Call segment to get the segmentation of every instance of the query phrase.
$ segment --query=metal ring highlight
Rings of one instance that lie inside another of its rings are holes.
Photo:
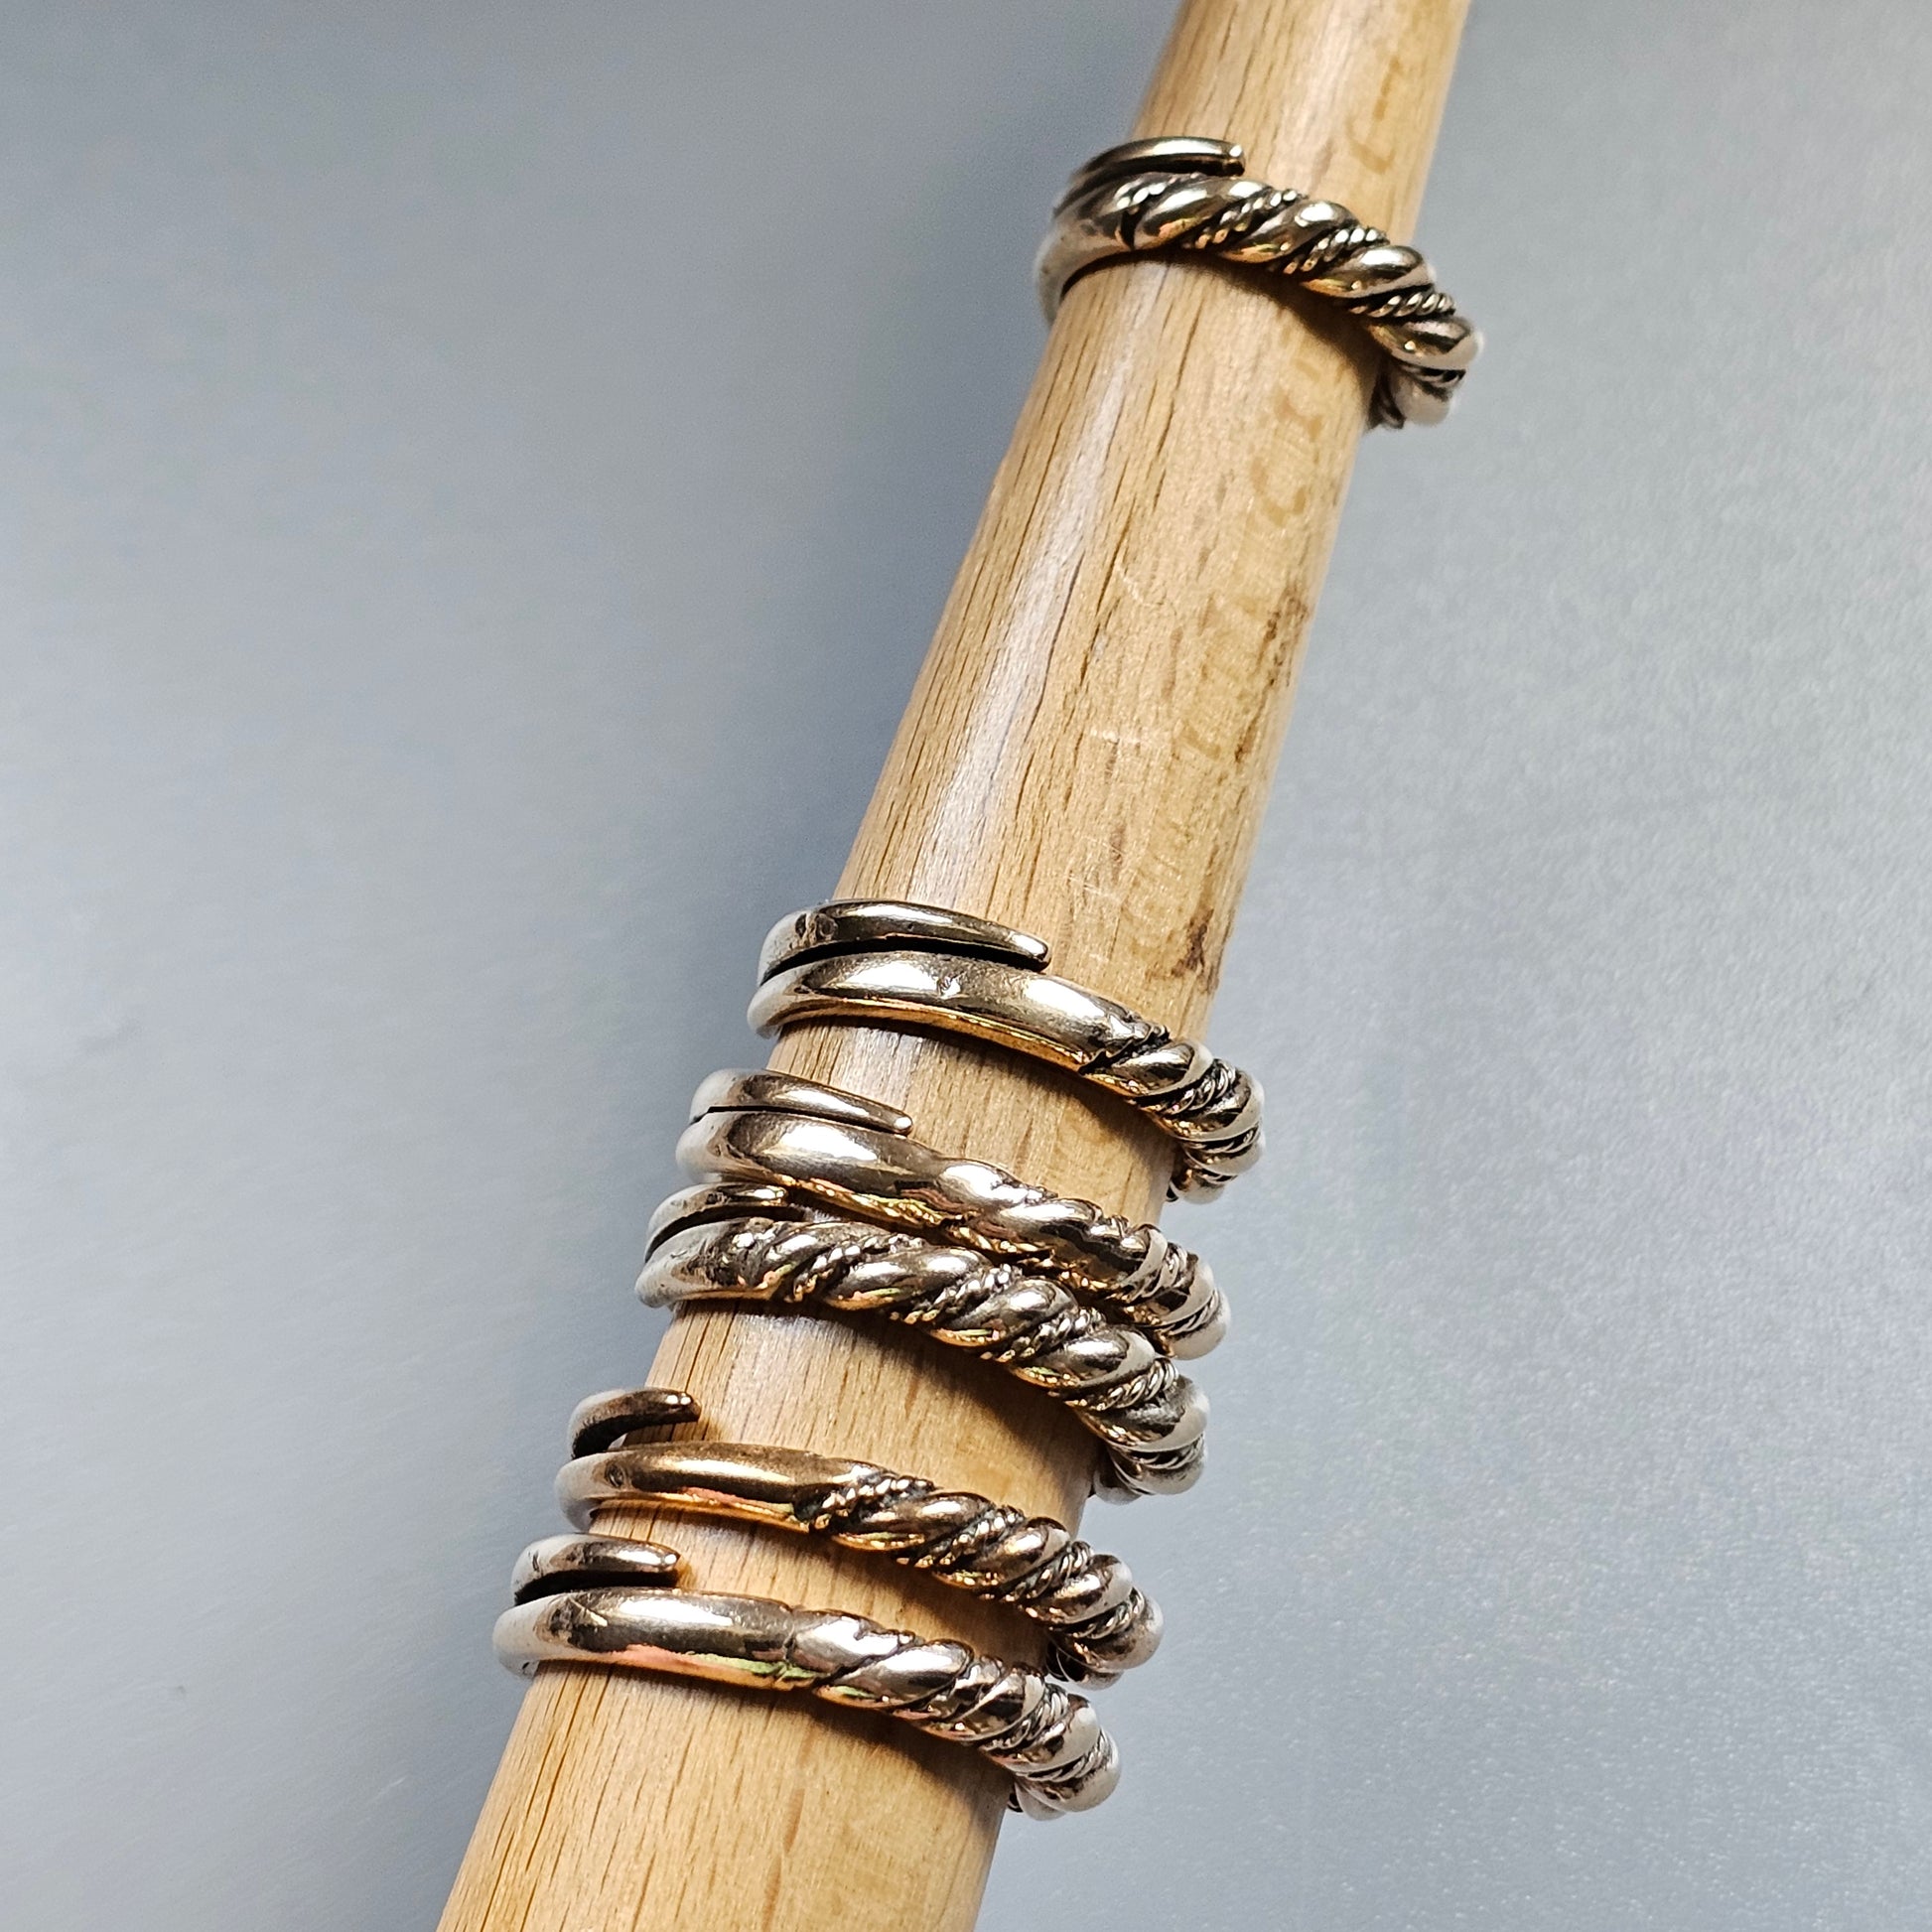
[[[749,1021],[762,1035],[801,1021],[875,1022],[879,1016],[969,1035],[1018,1050],[1084,1078],[1132,1106],[1166,1133],[1176,1147],[1170,1196],[1209,1197],[1260,1158],[1261,1088],[1248,1075],[1120,1005],[1045,972],[1049,951],[1039,938],[945,908],[883,900],[826,901],[778,923],[765,940]]]
[[[1209,1352],[1227,1332],[1227,1307],[1206,1263],[1155,1227],[1105,1213],[1093,1203],[1056,1196],[987,1163],[945,1156],[911,1138],[911,1121],[871,1101],[793,1075],[727,1070],[707,1077],[692,1100],[692,1124],[678,1141],[677,1160],[693,1177],[768,1182],[820,1208],[954,1242],[1047,1275],[1109,1316],[1145,1329],[1167,1352],[1191,1360]]]
[[[927,1733],[973,1747],[1014,1777],[1014,1807],[1040,1818],[1091,1808],[1106,1799],[1118,1782],[1118,1750],[1087,1701],[1033,1668],[986,1657],[961,1642],[927,1639],[837,1611],[799,1608],[761,1597],[689,1591],[675,1587],[677,1556],[662,1545],[635,1543],[639,1557],[624,1556],[624,1538],[553,1538],[526,1551],[517,1566],[518,1599],[494,1624],[493,1647],[505,1666],[528,1676],[544,1663],[573,1663],[677,1674],[767,1692],[804,1692],[848,1707],[890,1714]]]
[[[1190,135],[1125,143],[1097,156],[1073,176],[1058,202],[1036,259],[1035,279],[1049,322],[1068,284],[1102,264],[1158,253],[1188,251],[1270,271],[1350,317],[1383,353],[1370,413],[1375,425],[1434,424],[1447,417],[1456,388],[1479,352],[1482,338],[1438,285],[1426,259],[1336,204],[1245,177],[1243,150],[1236,144]]]
[[[1095,1490],[1110,1499],[1185,1490],[1199,1478],[1207,1408],[1205,1397],[1141,1330],[1108,1323],[1054,1282],[968,1250],[850,1220],[814,1217],[780,1188],[726,1181],[673,1194],[653,1216],[650,1246],[636,1292],[648,1306],[671,1307],[704,1300],[728,1300],[881,1314],[997,1365],[1062,1404],[1105,1446]]]
[[[661,1429],[666,1390],[646,1389],[595,1396],[572,1418],[573,1458],[558,1475],[557,1494],[567,1521],[586,1531],[601,1508],[634,1502],[760,1523],[825,1538],[843,1547],[883,1555],[959,1589],[1014,1606],[1046,1631],[1049,1671],[1072,1682],[1105,1683],[1152,1657],[1161,1637],[1161,1616],[1119,1558],[1098,1552],[1058,1522],[862,1461],[764,1446],[719,1442],[660,1443],[635,1440]],[[594,1434],[626,1409],[638,1420],[614,1446],[585,1454],[579,1416],[595,1411]],[[696,1419],[696,1405],[681,1395],[682,1420]]]

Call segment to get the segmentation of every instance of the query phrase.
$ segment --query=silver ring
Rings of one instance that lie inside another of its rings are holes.
[[[1162,1618],[1119,1558],[1098,1552],[1058,1522],[857,1460],[738,1442],[639,1442],[662,1428],[662,1390],[644,1389],[595,1397],[572,1418],[573,1457],[558,1475],[557,1494],[567,1521],[587,1531],[598,1511],[612,1504],[644,1504],[751,1521],[827,1538],[842,1547],[884,1555],[953,1587],[1014,1606],[1046,1631],[1049,1671],[1072,1682],[1103,1683],[1148,1660],[1159,1645]],[[605,1421],[626,1410],[637,1418],[635,1431],[621,1433],[616,1446],[585,1454],[579,1417],[590,1407]]]
[[[1094,267],[1152,253],[1188,251],[1265,269],[1329,304],[1359,324],[1384,354],[1370,413],[1376,425],[1440,423],[1481,345],[1481,338],[1438,284],[1424,256],[1360,220],[1341,205],[1244,177],[1244,151],[1234,143],[1181,135],[1128,143],[1102,152],[1074,175],[1055,207],[1035,263],[1036,286],[1049,322],[1070,282]]]
[[[1171,1195],[1208,1196],[1255,1163],[1261,1152],[1261,1092],[1251,1077],[1128,1009],[1045,972],[1049,949],[1036,937],[948,909],[886,900],[827,901],[780,922],[764,940],[750,1021],[763,1035],[801,1021],[876,1022],[880,1016],[990,1040],[1072,1072],[1136,1108],[1176,1144]]]
[[[710,1299],[824,1308],[886,1316],[992,1363],[1062,1404],[1105,1448],[1095,1487],[1110,1499],[1186,1490],[1201,1473],[1206,1397],[1139,1330],[1106,1322],[1054,1282],[973,1252],[860,1222],[813,1216],[780,1188],[726,1181],[677,1193],[658,1208],[637,1293],[648,1306],[671,1307]]]
[[[522,1598],[498,1618],[493,1633],[495,1653],[506,1666],[528,1676],[544,1663],[573,1663],[682,1675],[768,1692],[804,1692],[848,1707],[890,1714],[927,1733],[976,1748],[1013,1777],[1015,1807],[1038,1818],[1091,1808],[1106,1799],[1118,1781],[1118,1750],[1087,1701],[1030,1667],[987,1657],[956,1641],[924,1639],[848,1613],[799,1608],[755,1596],[688,1591],[657,1580],[670,1553],[658,1545],[640,1545],[652,1570],[642,1583],[628,1564],[602,1571],[583,1566],[613,1560],[623,1539],[553,1539],[526,1552],[517,1567]]]
[[[1143,1328],[1170,1353],[1189,1360],[1206,1354],[1226,1334],[1227,1307],[1206,1263],[1155,1227],[1106,1213],[1090,1202],[1058,1197],[987,1163],[943,1155],[911,1138],[911,1121],[893,1109],[797,1076],[766,1071],[727,1071],[710,1075],[693,1096],[691,1125],[677,1144],[678,1161],[693,1177],[768,1182],[821,1208],[966,1245],[1051,1277],[1109,1316]]]

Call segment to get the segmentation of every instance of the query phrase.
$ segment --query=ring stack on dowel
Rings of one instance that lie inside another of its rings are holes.
[[[963,1644],[921,1684],[907,1678],[919,1641],[789,1605],[833,1602],[1063,1674],[1088,1664],[1087,1582],[1023,1568],[1053,1518],[1073,1532],[1094,1473],[1128,1491],[1198,1460],[1200,1404],[1173,1379],[1219,1327],[1211,1281],[1138,1230],[1163,1186],[1205,1192],[1240,1167],[1242,1098],[1167,1057],[1151,1029],[1116,1061],[1105,1010],[1074,989],[1056,1014],[1042,946],[975,948],[951,912],[871,950],[900,953],[863,1012],[837,999],[851,960],[791,958],[759,996],[833,1002],[776,1042],[771,1070],[821,1083],[814,1094],[727,1078],[701,1098],[685,1151],[697,1189],[661,1220],[646,1287],[690,1302],[666,1327],[648,1380],[703,1399],[655,1398],[672,1430],[635,1428],[636,1390],[580,1417],[579,1458],[670,1447],[701,1459],[636,1458],[577,1471],[567,1487],[584,1528],[532,1554],[505,1649],[536,1672],[453,1893],[443,1932],[566,1932],[592,1925],[766,1925],[774,1932],[969,1932],[998,1830],[1000,1788],[1091,1803],[1108,1781],[1069,1730],[1028,1761],[1029,1686],[975,1676]],[[1459,389],[1474,343],[1404,238],[1412,232],[1466,0],[1183,0],[1127,151],[1088,167],[1056,210],[1043,291],[1060,312],[848,861],[841,896],[955,902],[1052,934],[1067,968],[1185,1032],[1205,1022],[1365,417],[1429,421]],[[904,1712],[904,1750],[882,1723],[829,1724],[658,1673],[691,1670]],[[1035,992],[1004,1051],[933,1035],[950,1023],[997,1041],[1015,1017],[961,975],[981,963],[1005,994]],[[880,1499],[815,1488],[862,1455]],[[1173,1102],[1198,1130],[1164,1163],[1158,1116]],[[977,1360],[1058,1393],[1058,1408],[978,1373]],[[774,751],[785,759],[837,758],[821,733]],[[540,1662],[597,1651],[635,1677]],[[862,937],[850,904],[832,918],[841,937]]]
[[[1041,1818],[1093,1806],[1115,1787],[1119,1757],[1086,1701],[1054,1679],[1101,1685],[1154,1652],[1160,1617],[1118,1559],[1098,1554],[1058,1522],[865,1462],[759,1445],[663,1439],[702,1420],[683,1392],[648,1387],[591,1397],[574,1415],[558,1495],[577,1533],[533,1544],[519,1561],[495,1647],[513,1669],[565,1662],[674,1673],[888,1712],[929,1733],[971,1745],[1012,1775],[1014,1806]],[[1201,1473],[1206,1401],[1174,1360],[1204,1356],[1226,1332],[1227,1308],[1206,1264],[1156,1229],[1034,1185],[1000,1168],[924,1145],[907,1115],[861,1095],[778,1071],[722,1071],[700,1085],[677,1156],[694,1181],[655,1214],[638,1293],[652,1307],[725,1302],[886,1318],[980,1359],[1058,1402],[1098,1441],[1093,1490],[1116,1500],[1187,1489]],[[764,941],[750,1021],[760,1034],[825,1021],[955,1033],[1038,1059],[1091,1084],[1163,1130],[1173,1149],[1169,1197],[1210,1198],[1260,1157],[1262,1093],[1248,1076],[1125,1007],[1050,974],[1047,944],[1030,934],[949,908],[886,899],[831,900],[781,921]],[[1247,178],[1239,146],[1188,135],[1109,149],[1077,173],[1056,207],[1036,272],[1049,317],[1072,280],[1111,261],[1182,250],[1263,269],[1348,315],[1383,353],[1371,413],[1382,424],[1441,420],[1480,345],[1422,257],[1337,205]],[[884,1557],[1020,1611],[1045,1632],[1046,1673],[844,1614],[681,1587],[682,1560],[663,1544],[601,1532],[600,1511],[636,1505],[771,1525]]]
[[[520,1559],[495,1648],[518,1671],[563,1662],[669,1672],[884,1710],[930,1733],[970,1744],[1013,1775],[1015,1807],[1041,1818],[1100,1803],[1118,1777],[1117,1750],[1083,1699],[1053,1679],[1099,1686],[1153,1654],[1160,1616],[1119,1559],[1099,1554],[1060,1523],[870,1463],[759,1445],[664,1439],[703,1422],[690,1396],[654,1387],[593,1396],[575,1412],[558,1495],[578,1534],[536,1543]],[[863,1096],[778,1072],[723,1071],[701,1084],[677,1155],[695,1181],[656,1211],[638,1293],[652,1307],[724,1301],[887,1318],[971,1354],[1059,1402],[1098,1440],[1094,1491],[1115,1500],[1189,1488],[1202,1468],[1206,1401],[1174,1360],[1206,1354],[1227,1329],[1226,1306],[1206,1263],[1160,1232],[920,1143],[908,1116]],[[765,942],[751,1022],[765,1033],[805,1019],[960,1031],[1075,1072],[1160,1126],[1174,1146],[1173,1193],[1211,1196],[1259,1156],[1261,1091],[1246,1075],[1121,1006],[1048,974],[1048,948],[1033,936],[949,909],[887,900],[828,901],[780,923]],[[636,1504],[770,1525],[883,1556],[1020,1612],[1045,1633],[1046,1673],[851,1616],[682,1588],[680,1557],[662,1544],[601,1532],[600,1511]]]

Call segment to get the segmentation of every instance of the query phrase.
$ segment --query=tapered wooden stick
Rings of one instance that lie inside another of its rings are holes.
[[[1051,941],[1055,969],[1190,1034],[1205,1023],[1364,415],[1369,373],[1362,349],[1252,281],[1204,264],[1149,261],[1097,270],[1071,289],[838,890],[939,902],[1022,926]],[[833,1709],[620,1673],[550,1667],[530,1690],[443,1920],[443,1932],[731,1931],[889,1932],[971,1926],[1003,1812],[1002,1782],[972,1753]],[[1238,139],[1255,175],[1337,199],[1401,238],[1412,231],[1465,0],[1189,0],[1166,52],[1136,130]],[[851,1454],[1076,1521],[1091,1469],[1091,1439],[1010,1380],[876,1325],[717,1310],[675,1318],[650,1375],[698,1396],[713,1435]],[[786,1035],[771,1062],[904,1107],[923,1139],[1143,1218],[1156,1210],[1167,1156],[1127,1112],[1010,1056],[934,1037],[826,1027]],[[687,1554],[695,1586],[842,1608],[1025,1658],[1038,1655],[1025,1621],[883,1563],[738,1527],[664,1518],[656,1533]],[[1156,1778],[1163,1739],[1128,1738],[1127,1778]],[[1109,1514],[1106,1538],[1132,1560],[1134,1514]]]

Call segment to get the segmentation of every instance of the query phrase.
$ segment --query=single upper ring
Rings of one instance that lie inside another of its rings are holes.
[[[1173,1355],[1192,1359],[1208,1352],[1227,1330],[1226,1304],[1206,1263],[1154,1226],[1106,1213],[1093,1203],[1056,1196],[989,1164],[941,1154],[913,1139],[908,1117],[873,1101],[796,1076],[768,1071],[724,1071],[706,1078],[692,1100],[692,1123],[678,1142],[677,1158],[692,1177],[769,1182],[829,1210],[947,1239],[1047,1275],[1113,1318],[1133,1322]]]
[[[641,1441],[665,1427],[663,1397],[677,1392],[646,1389],[594,1395],[572,1416],[572,1457],[557,1479],[563,1513],[578,1529],[589,1529],[598,1510],[614,1504],[647,1504],[761,1523],[827,1538],[842,1547],[884,1555],[959,1589],[1012,1605],[1046,1631],[1049,1670],[1070,1681],[1104,1683],[1152,1657],[1160,1639],[1161,1616],[1119,1558],[1098,1552],[1058,1522],[859,1460],[764,1446],[710,1441],[675,1443]],[[684,1396],[677,1420],[695,1420],[697,1406]],[[605,1447],[626,1413],[634,1427],[619,1430],[619,1447]]]
[[[764,942],[749,1021],[762,1035],[800,1021],[868,1022],[882,1016],[994,1041],[1073,1072],[1133,1106],[1176,1143],[1171,1196],[1210,1196],[1260,1158],[1262,1092],[1249,1076],[1126,1008],[1047,973],[1049,947],[1032,935],[953,910],[890,900],[828,901],[778,922]]]
[[[941,1344],[973,1353],[1060,1403],[1106,1448],[1095,1490],[1112,1499],[1185,1490],[1200,1474],[1207,1408],[1204,1396],[1139,1328],[1110,1324],[1053,1281],[973,1251],[865,1223],[814,1214],[782,1188],[728,1181],[684,1190],[665,1201],[656,1212],[637,1294],[650,1307],[673,1307],[710,1300],[741,1301],[780,1308],[810,1305],[891,1319],[922,1331]]]
[[[799,1608],[756,1596],[693,1592],[677,1587],[678,1556],[661,1545],[609,1536],[547,1538],[524,1552],[515,1569],[514,1604],[496,1620],[493,1648],[504,1665],[527,1676],[547,1661],[657,1671],[774,1692],[806,1691],[828,1701],[894,1716],[930,1734],[972,1746],[1014,1776],[1014,1806],[1039,1818],[1093,1807],[1110,1794],[1118,1779],[1118,1750],[1086,1700],[1031,1667],[985,1657],[959,1641],[923,1639],[844,1612]]]
[[[1057,202],[1035,267],[1038,292],[1050,321],[1068,284],[1092,267],[1160,251],[1190,251],[1268,270],[1332,305],[1360,324],[1385,357],[1374,391],[1371,419],[1380,426],[1440,423],[1480,347],[1481,338],[1441,288],[1423,255],[1360,220],[1343,206],[1245,177],[1241,147],[1205,137],[1176,136],[1129,143],[1107,150],[1078,170]]]

